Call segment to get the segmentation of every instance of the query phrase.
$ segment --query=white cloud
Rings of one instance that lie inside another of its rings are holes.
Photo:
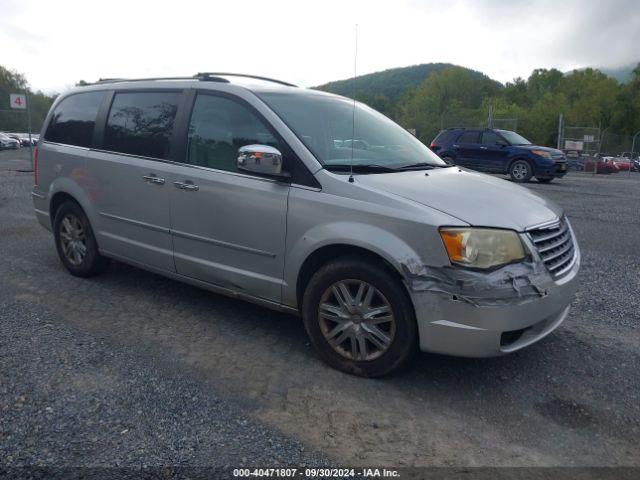
[[[400,66],[431,62],[449,62],[480,70],[501,81],[528,75],[534,67],[556,67],[564,70],[588,65],[607,66],[625,65],[640,60],[636,46],[640,43],[640,11],[635,0],[595,2],[539,0],[535,2],[490,0],[442,2],[409,0],[367,1],[246,0],[202,2],[187,0],[176,2],[120,0],[93,2],[86,0],[3,0],[0,22],[0,42],[3,46],[3,66],[15,69],[25,74],[33,87],[50,91],[63,89],[81,79],[91,81],[101,77],[123,77],[191,75],[199,71],[233,71],[271,76],[308,86],[351,76],[353,71],[354,25],[359,24],[358,71],[364,73]]]

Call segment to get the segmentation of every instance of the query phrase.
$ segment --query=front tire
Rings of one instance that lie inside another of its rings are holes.
[[[58,208],[54,220],[53,226],[56,248],[60,259],[65,267],[72,275],[80,277],[91,277],[103,272],[108,264],[108,259],[100,255],[95,237],[86,214],[78,204],[72,201],[67,201]]]
[[[367,377],[383,376],[397,370],[407,363],[417,349],[418,331],[412,304],[401,282],[386,269],[366,259],[355,257],[343,257],[324,265],[312,277],[305,291],[302,304],[303,321],[311,341],[322,360],[334,368],[352,374]]]
[[[523,183],[527,182],[532,178],[533,174],[533,169],[531,165],[528,161],[520,159],[522,160],[515,160],[511,165],[509,169],[509,173],[512,180],[516,182]]]

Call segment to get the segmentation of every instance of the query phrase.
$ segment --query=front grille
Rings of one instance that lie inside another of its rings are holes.
[[[572,236],[569,227],[564,217],[560,221],[552,225],[528,231],[529,236],[538,252],[544,264],[552,275],[559,276],[566,272],[572,266],[575,255],[575,248]]]

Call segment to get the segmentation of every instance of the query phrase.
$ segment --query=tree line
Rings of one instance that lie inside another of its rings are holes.
[[[9,99],[10,94],[19,93],[27,93],[31,112],[32,130],[33,133],[39,133],[40,129],[49,109],[55,98],[40,91],[35,92],[30,89],[27,81],[24,75],[0,66],[0,131],[15,132],[27,132],[28,122],[26,111],[22,110],[10,110]]]
[[[489,106],[493,108],[493,117],[517,119],[517,130],[534,143],[551,146],[556,146],[559,114],[564,115],[566,125],[594,127],[629,138],[640,130],[640,64],[634,69],[629,82],[621,83],[596,69],[577,70],[566,74],[556,69],[537,69],[526,79],[518,78],[503,85],[478,72],[449,64],[430,64],[376,73],[362,77],[357,85],[356,98],[389,116],[406,128],[415,129],[419,139],[427,144],[444,128],[456,126],[486,126]],[[9,110],[0,112],[0,131],[27,131],[27,115],[9,109],[9,94],[28,91],[32,117],[32,131],[39,131],[55,96],[31,91],[24,75],[0,66],[0,110]],[[349,81],[331,83],[321,88],[330,91],[343,88],[339,93],[348,95]],[[427,76],[422,81],[415,75],[419,73]]]
[[[415,129],[420,140],[428,144],[442,129],[455,126],[478,127],[487,125],[489,107],[493,107],[493,117],[517,119],[517,131],[535,143],[555,147],[557,140],[559,115],[563,114],[566,126],[597,127],[628,138],[640,130],[640,63],[633,71],[630,80],[623,84],[596,69],[576,70],[566,74],[556,69],[537,69],[526,79],[518,78],[504,85],[463,67],[448,66],[432,73],[419,85],[409,89],[394,101],[383,95],[363,92],[356,97],[389,116],[406,128]]]

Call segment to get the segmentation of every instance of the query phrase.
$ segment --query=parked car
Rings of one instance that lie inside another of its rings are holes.
[[[19,149],[20,147],[20,143],[18,140],[14,139],[3,133],[0,133],[0,149]]]
[[[28,146],[29,142],[28,141],[28,138],[26,141],[21,134],[15,133],[5,133],[7,136],[17,141],[18,141],[20,146]]]
[[[194,78],[104,82],[76,88],[57,97],[46,119],[35,157],[35,184],[32,194],[37,220],[53,234],[60,261],[73,276],[88,277],[102,272],[111,258],[216,292],[301,316],[312,344],[326,363],[354,375],[375,376],[388,374],[407,362],[416,349],[460,356],[481,357],[507,354],[528,346],[554,331],[566,319],[576,287],[581,255],[568,219],[559,206],[528,189],[471,171],[449,166],[407,131],[371,108],[343,97],[265,79],[248,83],[241,76],[202,73]],[[359,142],[352,142],[354,117]]]
[[[563,177],[567,172],[567,161],[565,155],[562,151],[546,147],[532,145],[527,139],[512,131],[493,129],[482,129],[452,128],[440,132],[429,147],[446,162],[483,172],[509,174],[512,180],[519,182],[528,182],[534,175],[539,182],[548,183],[554,179]]]
[[[585,172],[592,173],[594,172],[598,174],[607,174],[618,173],[620,170],[616,164],[609,160],[611,157],[603,157],[599,159],[596,156],[596,160],[587,161],[585,164]]]
[[[629,171],[632,167],[632,163],[630,159],[622,156],[618,156],[620,157],[612,157],[610,161],[621,171]]]

